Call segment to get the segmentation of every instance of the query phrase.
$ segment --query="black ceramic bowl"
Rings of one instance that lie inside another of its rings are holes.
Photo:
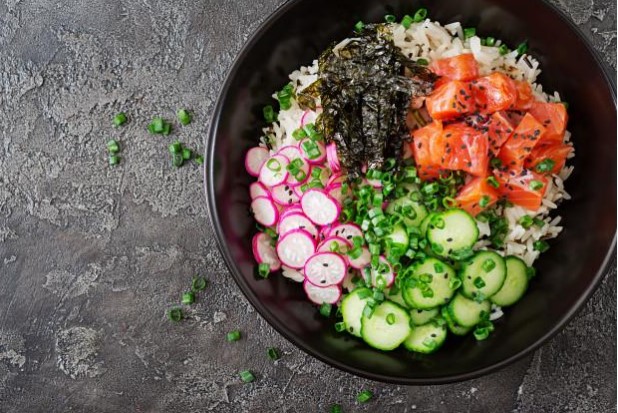
[[[213,116],[208,145],[206,176],[207,195],[212,221],[221,250],[233,277],[254,307],[275,329],[300,348],[326,363],[357,375],[381,381],[405,384],[434,384],[469,379],[503,367],[535,349],[562,328],[588,298],[602,277],[607,261],[615,247],[616,213],[616,113],[614,85],[596,55],[573,24],[553,7],[542,1],[482,0],[388,1],[366,0],[296,0],[284,4],[260,27],[238,56],[223,87]],[[301,286],[277,275],[265,280],[255,278],[251,244],[254,223],[248,213],[250,177],[244,172],[243,159],[245,149],[256,144],[263,126],[261,108],[271,101],[270,95],[287,82],[287,75],[301,65],[308,65],[331,42],[348,37],[355,21],[380,22],[386,13],[402,16],[422,6],[428,8],[430,17],[443,23],[460,21],[466,26],[475,26],[481,36],[491,35],[514,45],[528,39],[531,53],[541,62],[543,71],[540,81],[548,91],[557,90],[570,105],[569,128],[572,132],[577,154],[574,160],[575,170],[566,187],[574,198],[560,207],[565,230],[536,264],[538,274],[522,301],[508,310],[489,339],[478,343],[473,337],[458,339],[450,336],[442,349],[434,355],[418,356],[401,349],[391,352],[380,352],[349,336],[335,333],[332,321],[316,315],[316,308],[306,300]]]

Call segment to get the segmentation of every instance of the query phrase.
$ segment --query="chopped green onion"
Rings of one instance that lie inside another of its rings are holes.
[[[334,326],[336,332],[341,332],[345,330],[346,328],[346,326],[344,322],[336,322]]]
[[[534,219],[529,215],[525,215],[521,217],[518,222],[524,229],[529,229],[534,223]]]
[[[414,21],[413,17],[409,15],[404,15],[404,16],[401,21],[401,24],[406,30],[410,28],[411,25]]]
[[[396,20],[396,16],[394,15],[388,14],[384,16],[385,21],[388,23],[394,23]]]
[[[500,55],[505,55],[509,53],[510,51],[506,44],[502,44],[501,46],[500,44],[499,51]]]
[[[432,288],[428,287],[421,291],[423,297],[427,298],[431,298],[434,297],[434,292]]]
[[[165,122],[162,118],[158,117],[157,117],[152,120],[152,121],[150,125],[152,125],[152,129],[154,133],[162,133],[164,129]]]
[[[423,21],[427,16],[428,12],[426,8],[421,8],[417,10],[413,17],[413,22],[417,23]]]
[[[358,394],[357,397],[357,401],[361,403],[365,403],[369,401],[373,396],[373,392],[372,392],[369,390],[364,390]]]
[[[232,342],[239,341],[241,337],[241,334],[239,330],[234,330],[227,333],[227,340],[228,342]]]
[[[464,35],[464,39],[468,39],[475,36],[476,34],[476,29],[474,28],[465,28],[463,31]]]
[[[421,281],[423,283],[431,283],[433,279],[433,278],[432,274],[421,274],[419,277],[419,281]]]
[[[536,269],[533,267],[527,267],[526,271],[526,275],[528,279],[529,279],[533,278],[536,274]]]
[[[172,321],[177,322],[183,319],[183,314],[182,309],[178,308],[173,308],[169,310],[167,314],[169,319]]]
[[[325,317],[329,317],[331,313],[332,309],[332,305],[327,303],[323,303],[320,307],[319,310],[320,314]]]
[[[343,413],[343,409],[341,405],[339,404],[334,404],[331,406],[330,413]]]
[[[493,176],[489,176],[491,177],[486,178],[486,182],[491,186],[495,188],[499,188],[500,185],[496,178]]]
[[[489,272],[493,270],[496,266],[496,264],[494,260],[490,258],[484,261],[482,265],[482,268],[484,272]]]
[[[125,113],[123,112],[119,112],[113,119],[113,124],[117,127],[122,125],[127,122],[127,117]]]
[[[192,150],[188,148],[183,148],[182,151],[182,156],[184,160],[189,160],[192,158],[193,154]]]
[[[299,141],[308,136],[307,135],[307,134],[303,128],[298,128],[292,132],[292,136],[295,140]]]
[[[266,278],[269,276],[270,272],[270,265],[266,263],[262,263],[258,265],[258,273],[262,278]]]
[[[542,187],[543,189],[544,184],[540,181],[536,180],[532,180],[529,185],[530,189],[535,190],[533,191],[540,190]]]
[[[388,313],[386,317],[386,321],[388,325],[393,325],[395,322],[396,321],[395,316],[393,313]]]
[[[487,37],[485,40],[485,44],[488,46],[492,47],[494,46],[496,41],[495,38],[491,37]]]
[[[245,370],[239,373],[241,380],[245,383],[249,383],[254,381],[255,379],[255,377],[250,370]]]
[[[109,140],[106,145],[109,153],[114,154],[120,151],[119,145],[117,141],[112,139],[113,140]]]
[[[191,116],[187,110],[185,109],[179,109],[177,112],[177,117],[180,123],[185,126],[192,122],[191,121]]]
[[[278,360],[280,357],[280,355],[277,349],[272,347],[267,350],[267,354],[270,359],[274,361]]]
[[[490,165],[494,168],[498,168],[502,167],[503,163],[502,162],[499,158],[492,158],[490,161]]]
[[[542,253],[548,250],[549,249],[549,245],[546,241],[540,240],[539,241],[535,241],[533,244],[533,249]]]
[[[182,152],[182,144],[178,141],[175,142],[169,145],[168,149],[171,154],[177,154]]]
[[[280,170],[281,170],[281,163],[276,159],[275,159],[272,158],[267,161],[266,166],[269,170],[276,172]]]
[[[549,158],[547,158],[535,165],[535,170],[540,173],[545,173],[549,172],[553,170],[555,166],[555,161]]]
[[[120,157],[116,155],[110,155],[108,158],[108,162],[110,166],[114,166],[120,163]]]
[[[435,263],[434,264],[434,270],[436,273],[440,273],[444,271],[444,265],[443,267],[442,263],[437,262]]]
[[[420,58],[416,60],[416,63],[420,65],[427,66],[429,64],[428,60],[423,58]]]
[[[288,110],[291,106],[291,99],[294,93],[294,89],[291,83],[288,83],[283,89],[276,94],[281,110]]]
[[[204,162],[204,157],[201,155],[196,155],[194,159],[195,163],[199,165],[202,165]]]
[[[422,343],[427,349],[432,350],[436,348],[437,344],[436,340],[428,337],[429,338],[424,339]]]
[[[563,102],[559,102],[562,103],[565,107],[565,109],[568,109],[569,107],[569,103],[565,101],[561,101]]]
[[[475,328],[473,335],[477,341],[481,341],[487,339],[489,336],[489,329],[485,327]]]
[[[458,289],[461,285],[462,283],[460,279],[458,278],[451,278],[449,282],[449,288],[453,290],[454,290]]]
[[[193,278],[192,283],[192,290],[195,291],[201,291],[205,289],[207,285],[207,282],[205,278],[197,276]]]
[[[518,55],[522,55],[526,53],[528,50],[528,46],[527,41],[521,42],[518,46],[516,50],[517,50]]]
[[[172,165],[176,167],[180,167],[184,164],[184,160],[182,154],[180,153],[174,153],[172,157]]]
[[[193,292],[192,291],[188,291],[188,292],[183,293],[181,301],[182,304],[189,305],[194,303],[195,301],[195,296]]]
[[[482,208],[484,208],[488,206],[491,199],[490,198],[488,195],[483,195],[479,201],[479,206]]]
[[[538,227],[541,228],[545,226],[546,222],[544,220],[535,217],[533,220],[533,224]]]
[[[271,123],[277,121],[277,114],[274,109],[272,105],[268,105],[263,107],[263,115],[266,122]]]
[[[365,25],[364,24],[362,21],[358,21],[354,26],[354,30],[357,32],[361,32],[363,30]]]

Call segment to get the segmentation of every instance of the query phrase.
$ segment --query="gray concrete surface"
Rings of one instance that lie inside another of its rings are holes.
[[[196,112],[193,125],[176,129],[176,136],[199,151],[208,126],[208,117],[227,68],[252,31],[282,2],[278,0],[237,1],[93,1],[7,0],[0,3],[0,381],[0,412],[222,412],[327,411],[331,403],[339,402],[349,411],[408,412],[607,412],[616,410],[616,273],[614,269],[580,315],[565,330],[535,354],[502,371],[476,380],[443,387],[404,387],[373,383],[335,370],[297,350],[269,327],[248,304],[228,275],[208,226],[199,170],[194,164],[174,171],[165,155],[167,140],[146,134],[144,121],[158,114],[171,118],[177,107],[185,106]],[[616,68],[616,3],[611,0],[558,0],[557,5],[568,12],[610,64]],[[204,274],[212,283],[191,310],[191,320],[176,326],[165,320],[165,309],[176,303],[194,273]],[[123,165],[112,169],[107,166],[104,143],[109,137],[121,141]],[[122,109],[130,115],[130,122],[120,130],[111,127],[110,118]],[[361,407],[353,398],[364,387],[375,391],[375,401]],[[247,367],[256,372],[256,383],[241,385],[236,374]],[[285,356],[274,364],[262,354],[270,346],[278,346]],[[239,327],[245,335],[240,342],[228,344],[225,332]]]

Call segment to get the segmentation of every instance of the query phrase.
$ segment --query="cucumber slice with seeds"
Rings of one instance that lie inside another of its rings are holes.
[[[393,228],[391,233],[386,235],[384,239],[390,240],[391,244],[399,246],[405,249],[407,249],[409,242],[409,238],[407,233],[405,229],[402,225],[395,225]]]
[[[416,227],[420,226],[423,220],[424,220],[428,213],[426,207],[418,202],[414,201],[407,196],[403,196],[389,203],[385,211],[389,214],[399,214],[402,216],[404,224],[409,227]]]
[[[449,331],[455,335],[460,336],[464,336],[469,333],[473,329],[470,327],[465,327],[461,326],[452,320],[447,307],[442,307],[441,312],[442,317],[445,319]]]
[[[409,312],[411,321],[414,325],[419,326],[426,324],[433,320],[440,312],[438,308],[427,310],[418,309],[414,309]]]
[[[432,218],[427,227],[427,238],[430,243],[433,252],[442,257],[446,257],[457,258],[463,251],[471,249],[477,241],[479,233],[476,222],[472,216],[463,210],[459,209],[452,209],[439,214]]]
[[[510,256],[505,259],[506,265],[506,278],[500,290],[493,295],[490,299],[494,304],[501,306],[509,306],[519,301],[527,289],[528,284],[527,265],[520,259],[516,257]]]
[[[442,322],[435,321],[422,325],[413,327],[410,334],[403,343],[407,350],[427,354],[433,353],[439,349],[445,341],[447,334],[447,329],[446,324],[443,319]]]
[[[495,252],[491,251],[481,251],[476,254],[464,264],[461,274],[461,278],[463,282],[463,293],[466,297],[474,299],[480,295],[483,297],[489,297],[499,291],[505,280],[507,271],[506,270],[505,260]]]
[[[455,323],[463,327],[472,327],[482,321],[484,317],[488,316],[490,311],[490,302],[486,300],[481,302],[478,302],[467,298],[459,292],[448,305],[448,309],[450,317]]]
[[[367,288],[363,287],[361,288],[357,288],[345,296],[341,302],[341,312],[347,331],[354,336],[361,337],[361,320],[363,312],[368,300],[372,295],[372,291]]]
[[[415,266],[412,276],[412,279],[402,285],[402,294],[404,299],[412,308],[419,309],[431,309],[447,303],[454,293],[450,286],[452,279],[456,276],[454,270],[447,264],[435,258],[427,258]]]
[[[384,294],[387,299],[396,303],[400,305],[404,308],[409,308],[409,306],[405,301],[402,295],[402,289],[398,288],[394,294],[393,290],[394,286],[392,288],[384,290]]]
[[[410,334],[411,330],[410,323],[410,319],[407,311],[400,306],[390,301],[385,301],[376,306],[371,316],[363,313],[361,323],[361,335],[365,342],[376,349],[388,351],[397,348]]]

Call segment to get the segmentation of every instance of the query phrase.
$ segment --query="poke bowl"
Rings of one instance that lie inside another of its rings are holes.
[[[597,285],[615,245],[616,180],[615,88],[600,61],[573,24],[545,1],[516,6],[507,1],[436,2],[331,2],[298,0],[286,3],[267,19],[243,49],[228,74],[213,115],[209,137],[205,177],[209,211],[220,248],[233,277],[250,302],[273,327],[301,349],[337,368],[372,379],[405,384],[443,383],[471,378],[498,369],[534,350],[554,334],[575,314]]]

